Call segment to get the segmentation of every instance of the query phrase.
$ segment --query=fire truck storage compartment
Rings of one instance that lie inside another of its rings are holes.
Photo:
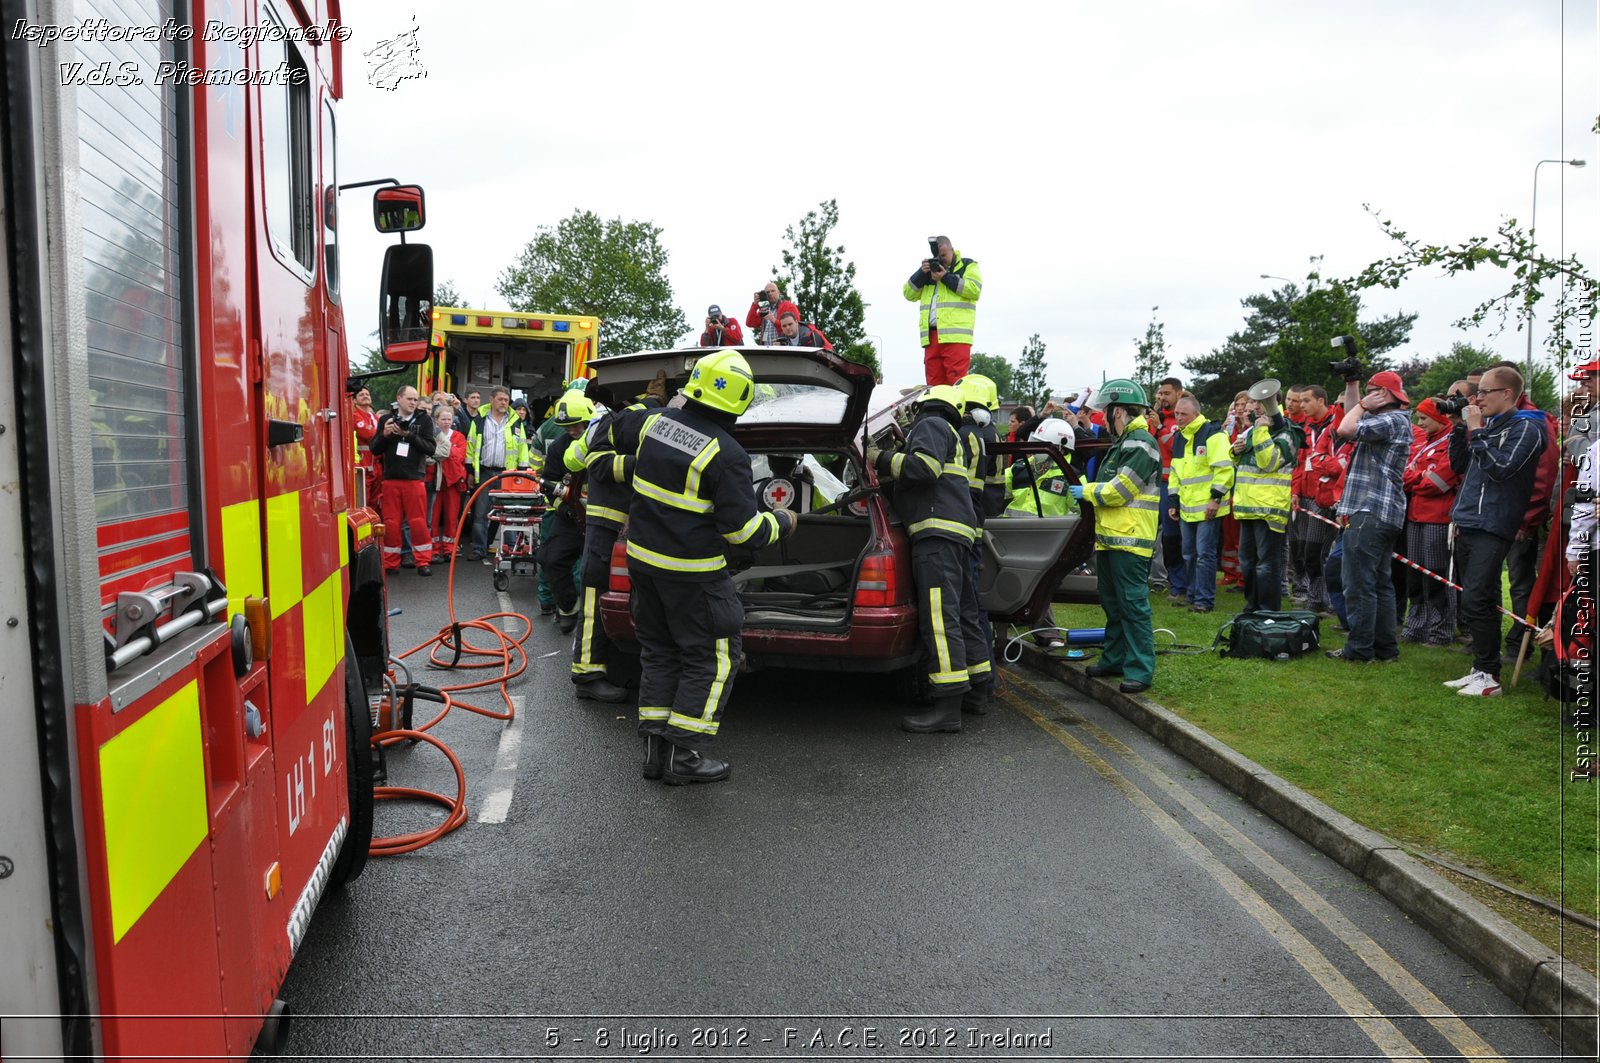
[[[449,339],[447,349],[447,368],[458,387],[491,387],[498,384],[529,393],[556,393],[564,383],[571,350],[570,344],[558,341],[526,340],[488,336],[454,336]]]
[[[852,512],[849,508],[813,515],[808,511],[826,504],[806,482],[794,481],[802,496],[794,501],[801,514],[799,526],[792,536],[752,553],[735,551],[736,562],[749,565],[735,572],[735,582],[746,610],[745,623],[752,626],[820,630],[845,629],[848,623],[860,562],[874,541],[871,517]],[[759,495],[767,473],[787,471],[782,467],[799,457],[796,452],[751,455]],[[844,485],[853,488],[859,476],[847,459]],[[825,461],[831,461],[824,452],[813,452]]]

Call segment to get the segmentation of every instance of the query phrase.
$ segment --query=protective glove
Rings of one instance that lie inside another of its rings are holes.
[[[1082,501],[1084,493],[1084,485],[1080,483],[1069,485],[1069,493],[1074,500],[1078,501]]]
[[[656,375],[646,389],[645,394],[664,404],[666,400],[666,375],[665,370],[658,370]]]
[[[869,466],[876,468],[883,453],[882,448],[875,443],[870,443],[867,447],[865,453],[866,460]]]
[[[790,510],[781,509],[774,512],[781,526],[780,533],[780,539],[790,538],[798,529],[798,515]]]

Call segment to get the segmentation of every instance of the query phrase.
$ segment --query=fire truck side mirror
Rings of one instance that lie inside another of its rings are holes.
[[[432,324],[433,258],[430,245],[400,244],[386,248],[380,291],[380,342],[384,358],[391,363],[416,364],[426,360]]]
[[[378,232],[387,234],[417,231],[425,226],[425,199],[423,189],[415,184],[381,188],[375,193],[373,203],[375,226]]]

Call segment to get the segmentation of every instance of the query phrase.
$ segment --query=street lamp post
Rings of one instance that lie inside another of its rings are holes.
[[[1294,284],[1295,282],[1289,278],[1274,275],[1264,274],[1260,274],[1260,279],[1275,279],[1284,281],[1289,284]]]
[[[1544,159],[1535,164],[1532,201],[1530,213],[1529,235],[1530,253],[1534,250],[1536,242],[1536,225],[1538,174],[1539,168],[1548,163],[1562,164],[1580,168],[1586,166],[1586,160],[1578,159],[1563,160],[1557,159]],[[1527,327],[1526,355],[1525,362],[1526,377],[1525,386],[1531,391],[1533,368],[1532,364],[1533,322],[1532,308],[1530,306]]]

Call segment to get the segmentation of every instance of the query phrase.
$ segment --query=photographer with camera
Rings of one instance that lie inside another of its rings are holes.
[[[1483,375],[1473,402],[1462,409],[1471,459],[1450,516],[1457,528],[1456,551],[1462,623],[1471,636],[1474,664],[1465,677],[1445,683],[1462,695],[1491,697],[1500,695],[1501,625],[1497,609],[1501,595],[1500,570],[1521,528],[1533,492],[1540,459],[1549,444],[1543,411],[1517,409],[1524,382],[1518,370],[1496,366]]]
[[[928,238],[929,253],[903,287],[904,299],[920,304],[919,324],[921,344],[924,350],[925,379],[928,385],[952,384],[966,374],[970,365],[977,302],[982,293],[982,278],[976,261],[963,258],[946,235]]]
[[[382,458],[384,471],[380,502],[384,526],[383,567],[386,574],[396,572],[401,568],[402,525],[408,526],[418,575],[430,577],[433,546],[426,503],[426,459],[435,454],[435,428],[430,415],[419,407],[419,396],[416,387],[405,385],[400,388],[390,410],[380,416],[371,445],[372,452]]]
[[[778,342],[779,332],[778,309],[786,299],[775,281],[768,281],[763,289],[756,291],[745,321],[745,326],[753,331],[753,341],[759,345],[774,345]]]
[[[700,346],[705,347],[730,346],[743,346],[743,333],[739,323],[723,314],[719,305],[713,304],[708,307],[705,329],[700,337]]]
[[[1406,505],[1403,478],[1414,435],[1406,411],[1410,404],[1398,374],[1386,370],[1373,375],[1363,396],[1360,385],[1362,370],[1352,337],[1339,337],[1333,344],[1345,347],[1347,358],[1329,367],[1344,376],[1347,384],[1343,399],[1346,412],[1336,430],[1338,438],[1354,441],[1343,493],[1336,512],[1347,524],[1342,541],[1341,580],[1350,630],[1344,649],[1327,651],[1329,658],[1358,664],[1398,660],[1397,615],[1391,556],[1405,523]]]

